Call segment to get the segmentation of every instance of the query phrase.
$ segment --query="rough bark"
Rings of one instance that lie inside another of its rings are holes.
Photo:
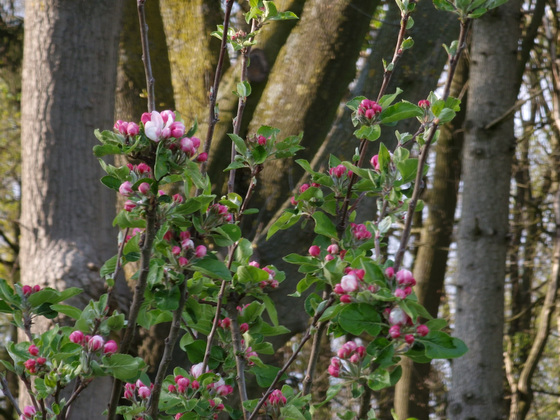
[[[517,96],[515,71],[520,19],[520,2],[514,0],[488,13],[474,23],[472,42],[469,95],[465,128],[465,140],[463,156],[464,188],[458,239],[458,262],[455,327],[457,336],[465,341],[469,349],[466,355],[453,362],[448,419],[499,419],[503,417],[503,363],[504,287],[506,253],[508,241],[508,208],[512,158],[515,147],[512,115],[499,120],[513,105]]]
[[[440,301],[443,291],[448,255],[452,237],[461,169],[461,152],[463,140],[462,126],[465,114],[465,105],[462,110],[452,122],[442,127],[436,148],[436,157],[432,188],[427,195],[428,216],[423,226],[418,243],[418,251],[414,263],[414,276],[418,283],[415,289],[418,300],[432,316],[437,317]],[[430,413],[429,407],[430,391],[429,383],[430,364],[417,364],[406,358],[401,363],[403,371],[401,379],[396,386],[395,397],[395,408],[399,419],[414,417],[421,419],[428,418]],[[460,96],[468,79],[468,68],[465,58],[459,64],[451,88],[451,96],[456,97]],[[463,103],[466,103],[466,97],[462,97]]]
[[[104,282],[100,279],[98,270],[105,260],[116,252],[116,239],[111,224],[115,206],[114,194],[100,183],[101,169],[91,150],[97,142],[93,134],[94,128],[107,128],[112,126],[117,53],[121,11],[121,3],[108,0],[93,2],[82,0],[60,0],[38,1],[30,0],[25,3],[26,29],[24,47],[22,95],[22,197],[21,278],[23,284],[38,284],[62,289],[72,286],[83,287],[84,293],[73,303],[82,304],[102,293]],[[101,380],[97,386],[89,388],[77,402],[73,414],[74,419],[99,419],[108,390]]]
[[[326,2],[319,0],[308,0],[305,4],[301,19],[283,47],[269,77],[269,81],[249,127],[249,133],[255,132],[261,124],[279,128],[282,136],[296,135],[304,131],[303,146],[307,148],[297,156],[308,159],[314,155],[330,128],[328,122],[334,118],[339,102],[345,93],[349,82],[353,79],[356,69],[355,65],[377,1],[347,0],[335,2]],[[279,160],[266,165],[260,176],[258,193],[255,197],[255,205],[260,208],[259,219],[268,221],[284,201],[303,172],[289,160]]]

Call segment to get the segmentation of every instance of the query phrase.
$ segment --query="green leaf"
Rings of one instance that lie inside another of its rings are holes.
[[[217,279],[227,280],[231,280],[232,276],[229,270],[224,263],[213,256],[206,256],[205,258],[197,261],[193,266],[196,270],[209,277]]]
[[[417,173],[418,159],[412,158],[405,161],[398,162],[396,166],[402,177],[400,184],[405,184],[414,181]]]
[[[448,11],[452,12],[455,11],[455,7],[452,2],[450,2],[446,0],[433,0],[433,3],[436,9],[444,11]]]
[[[82,311],[79,309],[69,305],[59,304],[53,304],[52,306],[51,304],[51,309],[58,312],[63,314],[71,318],[76,320],[80,318]]]
[[[275,234],[279,230],[284,230],[289,228],[297,223],[302,216],[302,214],[295,214],[288,211],[284,211],[280,217],[276,220],[268,230],[267,235],[267,240]]]
[[[276,308],[274,303],[271,298],[267,295],[265,295],[260,298],[264,304],[268,314],[271,321],[275,327],[278,327],[279,323],[278,322],[278,317]]]
[[[448,108],[444,108],[439,115],[440,124],[442,124],[446,123],[450,121],[454,118],[456,114],[453,110]]]
[[[238,281],[241,283],[259,283],[268,279],[269,274],[265,271],[259,268],[252,266],[246,265],[242,265],[238,267],[236,272]]]
[[[188,215],[193,213],[199,210],[201,206],[200,202],[194,199],[188,199],[184,204],[180,204],[174,209],[174,213],[176,214],[183,215]]]
[[[164,147],[162,141],[158,145],[156,153],[156,160],[154,170],[154,175],[156,180],[159,180],[168,175],[170,171],[169,164],[169,159],[171,154],[170,150]]]
[[[403,120],[408,118],[419,117],[423,116],[424,112],[422,108],[418,107],[418,106],[406,101],[402,101],[383,110],[380,115],[381,123],[386,124]]]
[[[357,111],[360,104],[366,97],[364,96],[358,96],[347,102],[346,105],[348,108],[354,111]]]
[[[109,356],[104,356],[102,359],[103,366],[107,369],[110,374],[119,380],[131,382],[137,379],[140,375],[141,371],[144,367],[145,363],[142,359],[133,357],[130,355],[120,353],[116,353]]]
[[[432,331],[425,337],[418,337],[416,340],[425,345],[425,352],[426,356],[432,359],[450,359],[459,357],[466,353],[468,349],[463,341],[455,337],[451,337],[447,334],[441,331]]]
[[[100,270],[100,276],[103,277],[110,275],[115,271],[117,263],[117,255],[115,255],[108,260],[104,263]]]
[[[320,235],[324,235],[333,239],[338,239],[338,237],[335,225],[325,213],[318,211],[313,214],[312,216],[316,223],[315,225],[314,232]]]
[[[113,226],[117,225],[121,228],[134,228],[136,227],[141,228],[145,228],[147,222],[143,219],[136,218],[130,214],[132,213],[125,211],[127,210],[121,210],[117,215],[113,221]]]
[[[41,305],[45,303],[57,303],[67,299],[71,297],[81,293],[81,289],[77,288],[70,288],[66,289],[62,292],[49,288],[45,288],[38,292],[32,294],[28,297],[28,301],[31,305],[36,307]]]
[[[402,368],[399,364],[394,370],[390,371],[380,368],[376,369],[369,377],[368,382],[368,387],[374,391],[378,391],[385,388],[393,386],[397,383],[400,378],[402,374]]]
[[[238,153],[244,156],[246,155],[247,151],[247,147],[244,140],[236,134],[228,133],[228,135],[235,145],[235,147]]]
[[[363,125],[357,130],[353,133],[358,139],[366,139],[370,141],[374,141],[376,140],[380,137],[381,131],[381,130],[380,126],[376,124],[377,125],[369,126]]]
[[[269,387],[272,383],[280,369],[281,368],[269,365],[265,365],[264,367],[260,367],[255,365],[250,370],[251,373],[255,374],[258,385],[264,388]],[[283,374],[283,379],[285,376]]]
[[[237,91],[233,93],[242,98],[245,98],[251,95],[251,86],[249,82],[248,81],[245,81],[237,83]]]
[[[351,334],[358,336],[365,331],[373,337],[377,336],[381,330],[381,320],[378,311],[371,305],[363,303],[353,303],[345,306],[343,311],[339,315],[338,321],[341,327],[346,331]]]
[[[401,45],[402,50],[410,49],[414,44],[414,40],[410,37],[409,37],[404,40],[403,41]]]
[[[102,145],[95,145],[93,148],[94,155],[97,157],[102,157],[107,155],[111,155],[120,154],[121,152],[121,147],[118,146],[113,144],[104,144]]]
[[[403,92],[402,89],[401,89],[397,87],[395,93],[382,96],[382,97],[379,102],[379,105],[384,109],[391,105],[397,97],[399,94]]]

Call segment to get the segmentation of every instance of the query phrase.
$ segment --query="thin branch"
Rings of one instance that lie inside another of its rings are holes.
[[[227,54],[227,34],[229,27],[230,16],[233,4],[233,0],[227,0],[226,4],[223,28],[223,33],[218,61],[214,78],[214,81],[209,94],[209,114],[208,129],[204,147],[204,152],[209,154],[214,133],[215,126],[219,119],[216,110],[216,104],[220,80],[222,75],[224,59]],[[202,174],[205,174],[208,162],[207,160],[201,164],[200,170]]]
[[[147,87],[148,108],[148,112],[151,112],[155,110],[155,88],[154,90],[155,81],[152,70],[149,50],[148,33],[148,27],[145,16],[145,4],[146,0],[137,0],[137,6],[140,26],[142,50],[142,59],[144,63]]]
[[[259,401],[248,420],[253,420],[268,397],[275,388],[276,385],[289,367],[295,360],[305,344],[311,337],[311,336],[316,329],[318,321],[324,313],[335,301],[335,297],[332,294],[323,309],[317,313],[315,315],[310,326],[307,330],[305,334],[297,348],[289,359],[277,374],[275,378],[263,396]]]
[[[8,382],[7,381],[4,376],[5,375],[0,375],[0,382],[2,386],[2,391],[7,398],[15,409],[18,415],[22,414],[18,404],[14,397],[13,396],[10,391]]]

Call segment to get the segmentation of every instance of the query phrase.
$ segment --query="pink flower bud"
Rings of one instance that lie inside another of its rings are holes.
[[[206,161],[208,157],[208,154],[205,152],[199,154],[196,160],[201,163]]]
[[[401,336],[400,327],[399,325],[393,325],[393,326],[389,328],[389,334],[391,338],[396,339],[400,337]]]
[[[24,285],[23,287],[22,285],[22,292],[24,296],[28,296],[32,294],[33,293],[33,289],[32,287],[28,285]]]
[[[36,361],[38,365],[44,365],[46,363],[47,359],[43,357],[37,357]]]
[[[377,171],[379,171],[380,170],[379,159],[378,155],[374,155],[371,159],[370,162],[371,166]]]
[[[342,164],[330,169],[329,172],[330,175],[335,177],[337,178],[341,178],[346,172],[346,167],[343,165]]]
[[[231,319],[228,317],[227,317],[220,321],[220,327],[224,328],[225,329],[229,329],[231,325]]]
[[[151,389],[145,386],[142,386],[138,388],[138,394],[140,398],[144,399],[148,398],[151,394]]]
[[[308,251],[311,256],[314,257],[318,257],[320,254],[321,250],[319,246],[315,245],[314,245],[310,247]]]
[[[200,388],[200,384],[199,383],[197,380],[193,380],[191,384],[191,388],[195,390],[198,390]]]
[[[176,256],[180,255],[182,251],[182,248],[178,246],[173,246],[172,249],[172,254]]]
[[[98,335],[94,335],[93,337],[89,338],[88,343],[88,349],[91,351],[95,351],[99,350],[103,347],[104,343],[104,338]]]
[[[340,283],[341,287],[344,291],[349,293],[353,292],[357,290],[359,286],[358,278],[353,274],[349,274],[344,276],[343,276]]]
[[[404,286],[411,286],[416,284],[416,282],[414,278],[412,273],[408,270],[404,269],[400,269],[396,274],[396,279],[398,284]]]
[[[300,194],[306,191],[310,187],[309,184],[305,183],[306,184],[302,184],[299,189]]]
[[[358,364],[361,360],[361,358],[359,354],[355,353],[350,357],[349,361],[354,364]]]
[[[129,122],[126,130],[126,134],[127,134],[130,136],[136,136],[139,132],[139,127],[136,123],[132,122]]]
[[[191,372],[190,370],[191,375],[195,378],[197,378],[201,376],[203,372],[202,370],[203,366],[203,362],[196,364],[191,367]],[[207,370],[208,372],[208,367]]]
[[[141,174],[147,173],[151,172],[151,168],[145,163],[141,162],[143,163],[138,164],[137,169],[138,173]]]
[[[421,100],[418,102],[418,106],[426,109],[430,107],[430,102],[427,100]]]
[[[387,267],[385,271],[386,276],[390,279],[392,279],[394,275],[394,271],[393,267]]]
[[[298,203],[297,199],[296,201],[294,196],[293,195],[290,199],[290,203],[294,206],[296,206]]]
[[[389,315],[389,323],[392,325],[405,325],[407,321],[408,317],[406,313],[399,307],[394,307],[391,311]]]
[[[337,244],[332,244],[327,247],[327,252],[331,254],[338,254],[339,250],[339,248]]]
[[[29,370],[32,374],[33,373],[35,372],[36,362],[34,359],[28,359],[28,360],[24,362],[24,364],[25,368]]]
[[[332,365],[329,365],[328,369],[328,373],[333,377],[338,378],[340,375],[340,368],[336,366]]]
[[[340,283],[339,283],[337,284],[336,284],[333,290],[336,294],[342,295],[346,293],[345,292],[342,287]]]
[[[146,195],[150,190],[150,184],[146,182],[142,182],[138,187],[138,191],[143,194]]]
[[[22,414],[23,418],[27,419],[31,419],[35,416],[36,412],[36,409],[32,406],[25,406]]]
[[[79,344],[83,344],[82,343],[84,339],[84,335],[82,331],[76,330],[77,331],[73,331],[69,336],[70,341],[73,343]]]
[[[185,131],[185,127],[183,123],[178,121],[174,121],[169,127],[171,131],[171,136],[176,138],[180,138],[184,135]]]
[[[358,357],[362,358],[364,357],[366,352],[366,348],[363,346],[358,346],[355,351],[360,356]]]
[[[172,198],[175,203],[179,204],[183,203],[184,199],[182,195],[178,194],[174,194]]]
[[[188,259],[184,257],[180,257],[178,260],[179,265],[181,266],[185,266],[189,264],[189,263]]]
[[[348,295],[347,294],[340,296],[340,302],[343,303],[350,303],[352,302],[352,298]]]
[[[405,290],[401,289],[402,288],[397,288],[394,293],[394,296],[400,299],[403,299],[407,297]]]
[[[277,389],[270,394],[268,400],[271,405],[279,406],[281,405],[285,405],[287,401],[281,390]]]
[[[103,353],[106,354],[113,354],[117,352],[118,348],[118,347],[117,343],[113,340],[110,340],[106,342],[103,349]]]
[[[193,146],[196,150],[200,146],[201,140],[199,138],[195,137],[191,137],[191,141],[193,145]]]
[[[257,139],[258,144],[262,146],[264,146],[266,144],[267,140],[267,138],[261,135],[259,135]]]
[[[215,388],[217,395],[222,396],[226,396],[232,393],[233,391],[233,387],[230,385],[220,385]]]
[[[202,245],[200,245],[196,247],[195,256],[197,258],[202,258],[207,255],[207,250],[206,246]]]
[[[405,337],[405,342],[410,345],[413,344],[415,339],[413,335],[411,334],[406,334]]]
[[[332,254],[328,254],[325,256],[325,260],[326,262],[331,261],[335,258],[334,257]]]
[[[124,196],[128,196],[132,194],[133,192],[132,188],[132,184],[130,181],[126,181],[122,183],[119,188],[119,193]]]
[[[426,325],[422,324],[416,328],[417,333],[422,337],[426,336],[429,332],[429,328]]]
[[[31,344],[28,348],[28,352],[33,356],[37,356],[39,354],[39,350],[37,346],[35,344]]]
[[[177,391],[177,387],[176,389],[175,385],[171,384],[169,385],[168,386],[168,392],[173,393]]]
[[[146,122],[151,121],[152,114],[150,113],[143,113],[141,117],[141,122],[144,124],[146,124]]]
[[[129,212],[133,210],[137,205],[134,201],[128,200],[124,203],[124,210]]]
[[[183,249],[194,249],[194,243],[191,239],[187,238],[186,238],[181,241],[181,245]]]
[[[248,332],[249,328],[249,325],[246,323],[244,323],[239,326],[239,328],[241,333],[243,334],[247,332]]]

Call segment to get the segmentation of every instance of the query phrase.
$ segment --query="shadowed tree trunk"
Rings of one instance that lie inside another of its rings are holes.
[[[514,0],[488,13],[474,23],[472,43],[469,94],[465,127],[465,142],[463,156],[464,188],[458,239],[458,262],[455,329],[470,349],[467,354],[453,362],[452,386],[450,392],[448,418],[453,419],[485,418],[490,420],[503,418],[503,345],[505,264],[508,241],[508,209],[512,158],[515,147],[512,116],[504,115],[514,104],[517,96],[516,81],[517,47],[520,36],[520,1]]]
[[[418,249],[414,264],[414,276],[418,283],[415,289],[419,302],[425,307],[432,316],[437,317],[446,271],[448,254],[452,236],[461,168],[461,152],[463,140],[463,132],[461,128],[464,120],[466,98],[462,98],[463,102],[462,110],[451,123],[443,126],[435,148],[436,158],[432,187],[427,194],[426,203],[429,208],[428,216],[423,226],[418,243]],[[428,404],[430,397],[429,378],[430,364],[413,363],[409,358],[403,358],[401,365],[403,369],[401,380],[397,383],[395,393],[395,408],[399,419],[414,417],[421,419],[428,419],[430,412]],[[468,79],[468,67],[464,57],[459,64],[451,88],[451,96],[459,97]]]
[[[73,301],[80,306],[104,291],[104,282],[100,279],[98,270],[105,260],[116,252],[116,236],[111,226],[115,205],[114,193],[100,184],[101,170],[92,153],[92,148],[97,142],[93,134],[94,128],[111,128],[113,123],[115,80],[121,11],[121,2],[102,0],[94,2],[83,0],[53,0],[41,1],[28,0],[25,5],[26,27],[24,49],[22,95],[22,198],[21,277],[22,283],[54,287],[61,290],[71,286],[81,287],[85,292]],[[87,390],[78,400],[72,414],[74,419],[100,419],[109,390],[102,380]],[[45,324],[36,328],[47,328]]]

